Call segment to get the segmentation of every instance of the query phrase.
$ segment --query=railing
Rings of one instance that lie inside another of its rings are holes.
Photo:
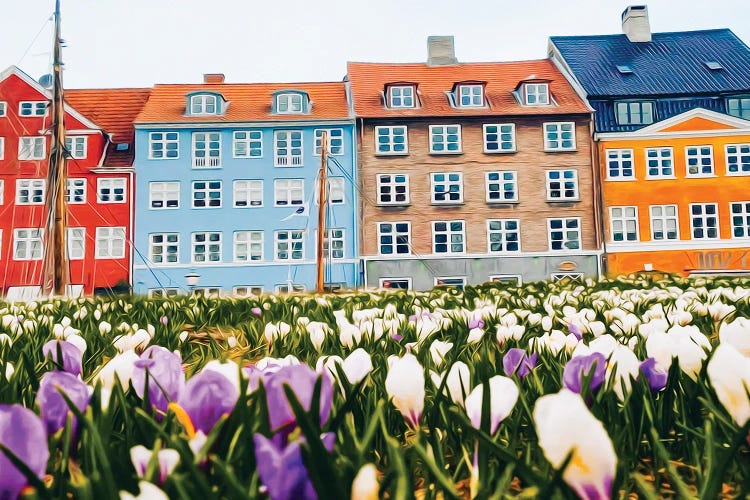
[[[302,166],[302,155],[290,155],[286,156],[275,156],[275,166],[287,167],[288,166]]]
[[[193,168],[216,168],[221,167],[221,157],[211,157],[207,158],[203,157],[193,157]]]

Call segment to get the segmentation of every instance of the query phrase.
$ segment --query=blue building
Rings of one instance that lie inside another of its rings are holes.
[[[352,288],[359,283],[358,244],[358,207],[356,201],[356,142],[345,83],[263,84],[226,84],[223,75],[206,75],[202,84],[156,85],[136,122],[136,187],[133,285],[135,294],[172,295],[194,288],[208,295],[229,294],[240,296],[258,293],[314,290],[316,278],[317,196],[323,131],[327,131],[328,156],[328,204],[326,209],[325,280],[329,288]]]

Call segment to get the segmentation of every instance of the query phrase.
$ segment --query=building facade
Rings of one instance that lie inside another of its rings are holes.
[[[430,37],[428,62],[414,64],[348,63],[348,74],[358,126],[362,224],[361,229],[362,255],[366,284],[371,287],[428,289],[436,285],[460,286],[491,281],[524,281],[597,275],[599,258],[592,162],[591,110],[549,60],[502,63],[458,63],[453,55],[453,37]]]
[[[47,201],[48,191],[47,178],[51,136],[50,96],[47,90],[16,67],[10,67],[0,75],[0,214],[0,291],[9,299],[35,298],[41,294],[46,240],[44,228],[48,219]],[[107,129],[72,107],[68,100],[65,112],[67,163],[67,196],[68,210],[66,215],[70,294],[90,294],[120,286],[126,287],[129,280],[129,254],[127,246],[131,226],[130,217],[132,175],[126,171],[107,168],[106,153],[112,141]]]
[[[551,37],[549,53],[596,111],[595,134],[602,186],[602,215],[608,275],[654,270],[688,275],[750,273],[750,116],[750,49],[728,29],[651,34],[646,7],[629,7],[623,14],[623,35]]]
[[[329,155],[327,165],[328,188],[325,258],[325,281],[330,288],[352,288],[359,283],[354,125],[350,112],[344,83],[264,84],[226,84],[222,75],[206,75],[203,85],[156,85],[136,122],[136,153],[135,164],[138,194],[135,207],[134,291],[154,295],[167,295],[197,289],[207,294],[232,294],[239,296],[258,293],[315,290],[316,273],[316,239],[319,207],[315,193],[321,161],[321,139],[325,130]]]

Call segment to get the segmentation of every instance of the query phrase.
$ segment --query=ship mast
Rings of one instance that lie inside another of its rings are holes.
[[[317,293],[324,293],[324,276],[325,264],[324,245],[326,233],[325,213],[327,201],[326,197],[327,191],[327,131],[323,130],[321,136],[321,161],[319,177],[318,229],[317,236]]]

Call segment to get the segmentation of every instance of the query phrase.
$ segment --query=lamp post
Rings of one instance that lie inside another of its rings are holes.
[[[190,291],[190,294],[193,295],[195,289],[198,284],[200,279],[200,275],[193,270],[192,270],[184,276]]]

